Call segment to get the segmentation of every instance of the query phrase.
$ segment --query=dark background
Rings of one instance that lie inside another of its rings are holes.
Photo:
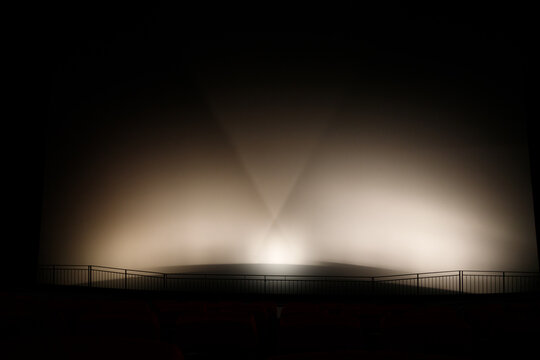
[[[6,205],[9,215],[7,222],[11,230],[4,233],[4,263],[9,271],[6,279],[15,287],[32,285],[37,263],[48,134],[51,122],[61,123],[89,108],[97,110],[108,107],[161,99],[172,90],[189,94],[193,67],[202,61],[240,59],[246,54],[259,54],[257,61],[272,63],[272,57],[316,57],[316,62],[327,63],[337,59],[353,59],[377,69],[368,80],[376,87],[397,86],[403,81],[415,82],[421,90],[425,84],[450,83],[467,98],[467,90],[488,102],[511,98],[522,105],[526,113],[535,208],[538,209],[538,132],[536,98],[537,71],[534,36],[536,28],[532,7],[517,3],[502,5],[457,6],[453,3],[426,7],[394,3],[371,8],[355,2],[339,4],[296,4],[272,2],[247,5],[218,5],[209,2],[197,5],[137,7],[88,4],[27,9],[13,32],[15,86],[11,92],[35,95],[22,97],[14,130],[5,131],[6,156],[11,167],[5,174],[11,181],[5,190],[11,201]],[[80,137],[73,139],[75,148],[84,150],[84,141],[92,137],[90,124],[82,122],[71,129],[80,131]],[[484,123],[486,132],[505,131],[494,124]]]

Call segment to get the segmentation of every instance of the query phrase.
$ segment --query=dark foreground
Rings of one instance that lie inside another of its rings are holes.
[[[279,360],[322,359],[459,359],[498,358],[502,355],[512,358],[529,358],[538,352],[540,303],[538,295],[497,294],[493,295],[387,296],[360,299],[291,297],[284,298],[206,295],[188,296],[174,293],[64,287],[45,287],[31,291],[13,291],[0,293],[1,358],[122,359],[265,359]]]

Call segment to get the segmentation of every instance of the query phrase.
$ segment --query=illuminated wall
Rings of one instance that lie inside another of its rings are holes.
[[[129,96],[111,106],[78,110],[51,124],[40,257],[42,263],[75,263],[137,268],[182,265],[253,263],[295,264],[342,263],[404,271],[427,271],[465,269],[508,270],[536,270],[538,266],[527,149],[523,112],[510,98],[505,104],[461,91],[467,87],[426,81],[421,86],[410,85],[413,78],[384,80],[354,70],[356,63],[324,64],[302,59],[272,67],[273,62],[198,63],[187,85],[168,87],[157,96],[142,92],[142,102]]]

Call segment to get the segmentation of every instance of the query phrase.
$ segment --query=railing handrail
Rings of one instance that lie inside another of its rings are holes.
[[[41,264],[40,267],[54,267],[58,268],[59,266],[64,267],[81,267],[80,271],[81,270],[86,270],[88,266],[92,266],[92,269],[101,268],[119,270],[123,272],[124,271],[141,272],[157,274],[163,275],[166,273],[147,270],[142,270],[123,268],[114,267],[98,265],[79,265],[71,264],[66,265],[46,264]],[[73,269],[76,270],[80,270],[78,269]]]
[[[335,292],[337,286],[355,292],[364,292],[366,287],[371,289],[370,294],[384,293],[390,289],[397,289],[403,293],[409,293],[413,290],[416,295],[435,293],[455,294],[478,293],[540,292],[540,272],[514,271],[457,270],[372,276],[344,275],[259,274],[209,273],[168,273],[145,270],[138,270],[96,265],[50,265],[40,264],[38,275],[47,275],[54,285],[80,285],[90,287],[135,288],[172,290],[184,287],[188,282],[194,281],[195,289],[219,289],[233,284],[238,289],[251,289],[255,287],[260,291],[262,286],[265,295],[268,291],[286,294],[291,291],[311,293],[317,291]],[[141,283],[136,279],[148,279]],[[528,279],[525,284],[522,279]],[[519,279],[517,284],[515,278]]]
[[[461,270],[462,272],[481,273],[498,273],[503,274],[501,273],[510,274],[516,273],[523,274],[540,274],[540,272],[526,271],[519,271],[511,270],[513,271],[499,270]]]
[[[443,271],[423,272],[381,275],[372,276],[364,275],[316,275],[272,274],[264,274],[242,273],[237,274],[217,273],[189,273],[175,272],[169,273],[146,270],[131,269],[98,265],[79,265],[70,264],[66,265],[50,264],[41,264],[40,267],[60,267],[79,267],[82,269],[72,269],[75,270],[86,270],[90,266],[94,269],[100,268],[131,272],[147,273],[171,276],[216,276],[223,277],[227,276],[234,277],[254,277],[258,276],[263,277],[287,277],[291,278],[295,277],[310,278],[348,278],[373,280],[397,277],[418,276],[447,273],[450,276],[459,276],[461,271],[461,276],[466,276],[466,273],[485,273],[494,276],[505,274],[532,274],[540,276],[540,272],[524,271],[482,270],[451,270]]]

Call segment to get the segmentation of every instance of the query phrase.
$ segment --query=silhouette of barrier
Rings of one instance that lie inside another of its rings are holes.
[[[38,272],[38,283],[49,285],[61,285],[132,290],[145,290],[172,291],[190,293],[219,293],[277,295],[304,295],[308,296],[325,295],[349,296],[360,295],[432,295],[540,293],[540,272],[484,271],[461,270],[393,275],[376,276],[372,277],[362,276],[275,275],[233,274],[174,274],[100,266],[90,265],[41,265]]]

